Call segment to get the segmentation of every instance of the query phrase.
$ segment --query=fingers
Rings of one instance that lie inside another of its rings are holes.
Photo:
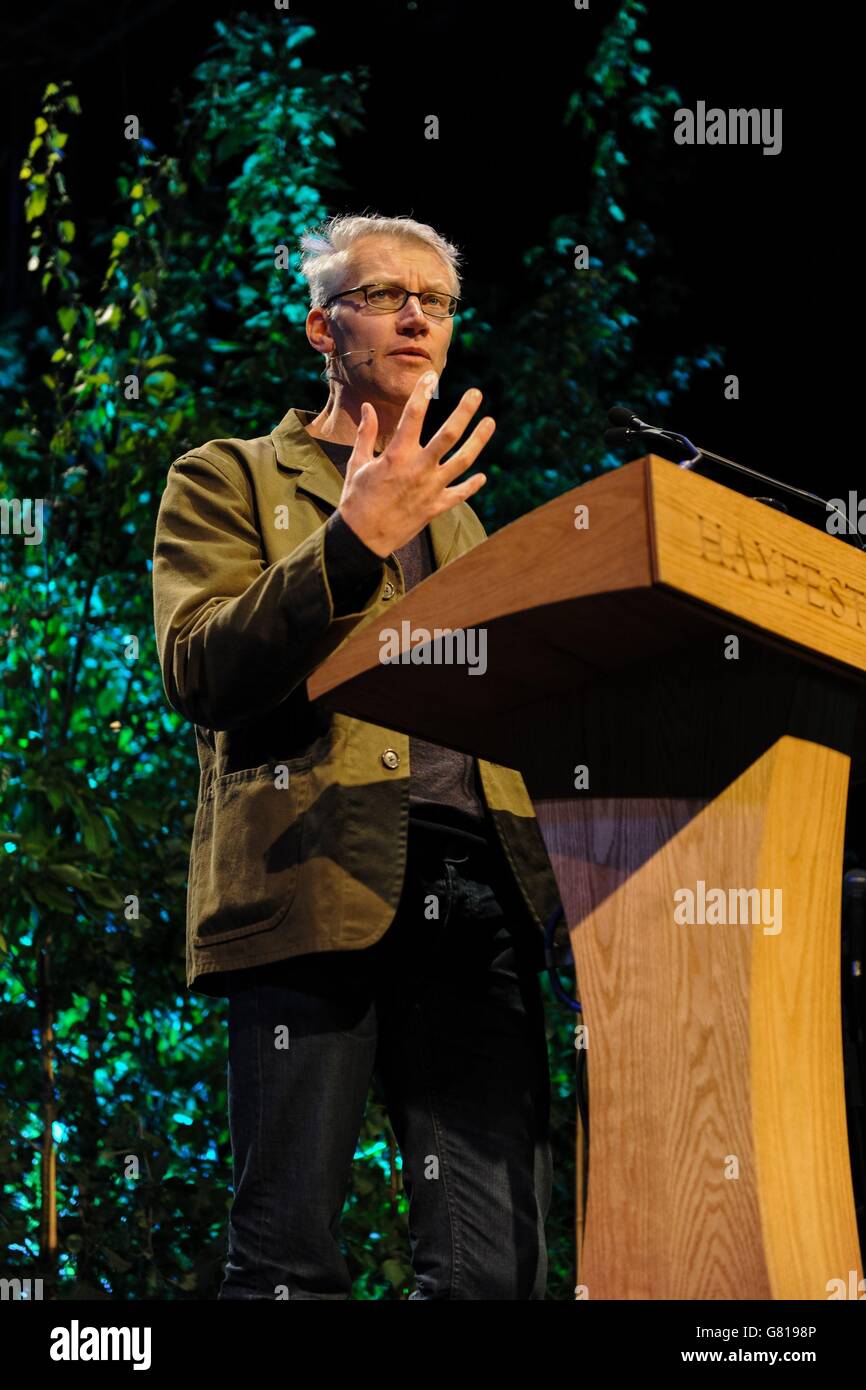
[[[436,373],[432,371],[421,374],[405,404],[391,443],[395,448],[413,453],[420,448],[420,435],[421,427],[436,385]]]
[[[461,437],[482,399],[482,393],[474,388],[466,392],[448,419],[424,447],[420,446],[420,431],[436,383],[436,374],[430,371],[419,378],[403,409],[398,426],[388,446],[389,455],[404,450],[424,461],[426,466],[436,462],[439,482],[443,488],[470,467],[495,432],[496,424],[492,417],[486,416],[479,422],[463,445],[443,463],[441,458]],[[353,451],[346,470],[346,481],[358,467],[372,459],[378,431],[378,419],[372,404],[364,402]],[[469,496],[482,485],[483,481],[470,489]],[[414,446],[409,448],[410,441],[414,441]]]
[[[445,511],[461,502],[465,501],[476,493],[486,484],[487,478],[485,474],[479,473],[474,475],[463,483],[444,488],[441,494],[439,511]]]
[[[488,416],[481,420],[461,447],[444,462],[438,465],[439,477],[444,486],[464,472],[473,463],[494,433],[496,425],[492,417]]]

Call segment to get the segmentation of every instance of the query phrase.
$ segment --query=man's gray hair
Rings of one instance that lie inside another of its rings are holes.
[[[300,274],[308,282],[311,308],[320,307],[339,290],[351,260],[353,244],[360,238],[375,235],[406,238],[425,243],[441,257],[450,270],[452,293],[459,295],[461,285],[459,273],[460,251],[431,227],[407,217],[385,217],[374,214],[369,216],[357,215],[337,215],[319,227],[304,232],[300,239],[301,251]]]

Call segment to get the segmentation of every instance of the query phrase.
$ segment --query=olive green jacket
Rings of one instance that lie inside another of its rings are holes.
[[[361,949],[379,940],[394,918],[404,877],[409,811],[409,736],[388,728],[386,709],[380,726],[324,710],[307,699],[305,679],[359,627],[392,606],[405,592],[401,570],[393,553],[384,563],[381,582],[364,610],[335,619],[324,559],[325,521],[340,502],[343,484],[339,471],[304,428],[315,412],[291,409],[269,436],[213,440],[182,455],[171,465],[157,520],[153,561],[155,631],[165,691],[170,705],[195,725],[200,777],[190,856],[186,930],[187,985],[206,995],[222,993],[220,973],[310,952]],[[516,771],[478,759],[484,798],[539,935],[560,897],[523,778]],[[429,530],[437,569],[486,539],[483,526],[468,504],[462,503],[432,519]]]

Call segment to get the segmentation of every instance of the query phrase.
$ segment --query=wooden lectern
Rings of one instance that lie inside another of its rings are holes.
[[[863,1278],[853,1202],[841,1052],[840,919],[843,841],[849,773],[866,673],[866,555],[842,541],[651,454],[568,492],[503,529],[411,590],[386,617],[396,629],[485,629],[487,668],[482,678],[454,665],[382,664],[382,614],[364,624],[309,678],[309,694],[337,710],[409,733],[521,770],[533,801],[566,911],[588,1039],[591,1144],[585,1226],[578,1234],[578,1279],[590,1299],[828,1299],[833,1281]]]

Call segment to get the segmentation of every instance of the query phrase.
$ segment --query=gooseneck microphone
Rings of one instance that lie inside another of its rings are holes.
[[[608,410],[608,419],[613,428],[605,432],[604,437],[605,442],[612,445],[626,442],[632,438],[647,438],[649,442],[660,440],[676,447],[686,455],[685,459],[675,458],[671,460],[683,467],[692,467],[700,458],[703,451],[698,450],[685,436],[650,425],[644,422],[633,412],[623,407],[617,406]]]
[[[704,460],[718,464],[786,493],[810,504],[818,506],[825,512],[833,512],[845,521],[845,530],[838,534],[865,551],[866,543],[856,531],[850,532],[847,517],[834,504],[812,493],[785,483],[720,455],[696,446],[684,435],[648,424],[627,408],[616,406],[608,410],[608,419],[612,427],[603,433],[604,442],[611,446],[633,441],[647,443],[656,452],[685,469],[691,469]]]

